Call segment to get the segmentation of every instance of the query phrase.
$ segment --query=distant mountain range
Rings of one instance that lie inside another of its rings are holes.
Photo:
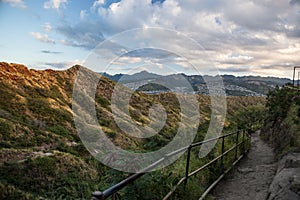
[[[201,94],[209,94],[206,84],[204,80],[211,80],[216,77],[205,75],[203,76],[199,75],[173,74],[165,76],[147,72],[148,71],[142,71],[131,75],[125,74],[121,74],[111,75],[107,73],[102,73],[103,76],[107,77],[112,80],[120,83],[132,89],[146,92],[147,93],[158,93],[170,91],[177,92],[189,93],[193,92]],[[267,94],[269,90],[273,90],[277,84],[279,87],[287,83],[293,82],[289,79],[285,78],[270,77],[250,76],[244,76],[238,77],[231,75],[221,75],[225,88],[227,95],[234,96],[263,96]]]

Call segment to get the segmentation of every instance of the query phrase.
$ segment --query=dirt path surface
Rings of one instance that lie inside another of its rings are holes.
[[[231,172],[219,183],[212,193],[212,199],[237,200],[263,200],[267,199],[268,195],[268,190],[271,183],[276,172],[277,166],[274,158],[274,154],[271,148],[259,138],[259,132],[254,133],[251,139],[252,144],[251,148],[249,152]]]

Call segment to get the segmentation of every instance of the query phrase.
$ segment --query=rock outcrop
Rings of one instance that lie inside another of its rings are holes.
[[[295,153],[290,153],[286,155],[279,161],[276,176],[275,176],[269,189],[269,195],[268,200],[299,200],[300,198],[300,153],[297,153],[293,152]]]

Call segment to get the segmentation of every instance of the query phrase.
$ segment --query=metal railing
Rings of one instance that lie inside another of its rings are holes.
[[[163,199],[164,200],[170,199],[179,186],[183,184],[187,184],[189,178],[197,174],[210,166],[220,160],[219,167],[219,176],[205,191],[202,195],[200,199],[204,199],[205,197],[214,187],[231,169],[246,153],[249,149],[251,145],[246,146],[246,142],[250,140],[250,136],[248,130],[238,130],[238,131],[223,135],[203,141],[194,143],[186,147],[177,150],[166,155],[154,163],[138,173],[131,175],[125,179],[102,192],[98,191],[92,193],[92,200],[102,200],[106,199],[111,196],[115,199],[114,197],[118,191],[142,176],[148,171],[154,168],[169,158],[182,152],[187,150],[187,154],[185,172],[185,176],[180,179],[177,183],[171,190]],[[202,145],[217,140],[221,140],[221,154],[200,167],[190,173],[190,169],[191,152],[193,148],[198,147]],[[224,170],[224,157],[234,150],[234,159],[230,167],[226,170]],[[227,138],[235,135],[235,140],[234,145],[227,150],[225,150],[225,138]],[[238,150],[241,145],[241,152],[239,156]]]

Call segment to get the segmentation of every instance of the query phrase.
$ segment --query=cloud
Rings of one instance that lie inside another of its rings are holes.
[[[299,56],[300,50],[300,44],[298,43],[299,44],[295,43],[297,44],[293,44],[284,48],[276,50],[279,52],[283,54],[288,54],[293,55],[298,54]]]
[[[223,64],[238,65],[242,65],[249,64],[253,59],[253,57],[252,56],[244,55],[236,53],[232,53],[231,55],[226,55],[224,56],[222,55],[220,60],[218,61]]]
[[[236,24],[247,29],[255,30],[259,30],[272,29],[275,27],[278,22],[279,18],[278,13],[275,11],[280,10],[269,3],[265,2],[260,3],[252,1],[247,1],[233,0],[237,4],[233,5],[232,6],[232,1],[229,2],[227,6],[228,6],[225,11],[225,17],[229,20],[233,21]],[[271,7],[274,9],[273,11],[269,8]],[[231,9],[228,8],[230,7]]]
[[[247,66],[245,66],[235,67],[237,66],[233,67],[234,66],[230,67],[222,68],[217,69],[221,72],[237,73],[244,72],[251,72],[251,68]]]
[[[176,60],[177,56],[169,52],[161,50],[148,48],[144,48],[142,49],[137,49],[129,52],[124,49],[123,50],[124,53],[122,54],[122,51],[115,52],[116,54],[121,53],[122,55],[112,62],[114,63],[112,64],[118,65],[127,66],[131,64],[138,65],[152,64],[155,63],[161,66],[162,64],[158,62],[166,61],[176,63],[181,62],[181,60]],[[112,50],[112,48],[118,49],[123,47],[113,47],[113,43],[112,45],[108,45],[110,46],[109,50]]]
[[[273,65],[269,66],[271,65],[267,66],[260,66],[261,69],[265,69],[270,70],[268,69],[277,70],[282,70],[286,69],[287,65],[288,67],[292,67],[295,65],[291,63],[284,63],[286,64],[281,64]]]
[[[290,6],[291,5],[293,6],[297,4],[300,5],[300,0],[291,0],[290,2]]]
[[[50,9],[52,8],[57,10],[61,7],[65,7],[68,2],[68,0],[50,0],[44,3],[44,8],[46,9]]]
[[[101,31],[98,31],[102,29],[102,28],[101,24],[82,21],[82,22],[78,23],[77,25],[71,26],[67,24],[63,24],[57,27],[57,31],[66,37],[66,39],[62,40],[62,44],[69,46],[79,47],[87,49],[92,49],[100,42],[104,40],[104,37]]]
[[[68,63],[64,62],[51,62],[47,63],[44,63],[44,65],[47,65],[49,67],[59,69],[67,69],[68,67]]]
[[[15,7],[26,8],[27,6],[25,4],[23,0],[2,0],[2,2],[7,3],[8,3],[12,6]]]
[[[116,3],[112,3],[106,8],[103,7],[104,1],[95,1],[92,8],[100,7],[98,10],[99,20],[95,23],[100,23],[97,27],[98,34],[110,35],[133,28],[142,27],[163,27],[177,30],[187,34],[202,43],[212,42],[216,39],[226,41],[230,36],[232,40],[253,44],[253,42],[259,43],[262,45],[266,45],[259,39],[251,36],[251,33],[247,34],[247,38],[243,36],[243,34],[238,32],[239,28],[242,30],[244,26],[250,28],[267,26],[262,22],[269,22],[273,19],[273,15],[269,16],[269,12],[266,12],[267,7],[258,5],[250,7],[246,14],[239,12],[240,8],[246,9],[249,5],[245,4],[239,6],[243,1],[237,1],[236,5],[230,5],[235,11],[234,15],[230,13],[229,5],[224,5],[224,2],[216,1],[217,3],[202,0],[199,2],[176,0],[161,1],[161,3],[153,3],[150,1],[143,1],[123,0]],[[260,10],[260,15],[254,19],[256,15],[254,14],[256,10]],[[242,14],[243,20],[238,20],[240,14]],[[226,12],[222,10],[223,7],[227,8]],[[256,18],[261,18],[265,20],[256,20]]]
[[[92,4],[91,10],[94,11],[100,6],[104,5],[105,4],[105,0],[96,0],[95,2],[94,0],[93,6]]]
[[[202,60],[210,60],[213,64],[221,69],[225,69],[242,72],[243,68],[254,70],[260,66],[274,66],[279,63],[283,63],[282,66],[288,68],[284,63],[300,63],[299,50],[300,28],[299,23],[300,19],[299,8],[293,5],[299,5],[300,0],[280,0],[276,1],[262,0],[232,0],[228,1],[218,0],[210,1],[212,0],[157,0],[139,1],[129,0],[115,1],[95,0],[90,9],[82,10],[80,15],[82,20],[76,24],[61,24],[56,30],[65,38],[61,41],[65,45],[72,46],[90,50],[105,39],[123,31],[136,28],[161,27],[177,31],[197,41],[202,47],[207,56],[192,49],[190,51],[193,59],[198,61],[200,67]],[[135,35],[127,40],[133,40],[138,43],[147,42],[151,45],[158,41],[170,49],[180,52],[184,48],[178,44],[168,35],[160,34],[156,35],[152,34],[146,42],[143,35]],[[147,60],[151,56],[148,51],[133,52],[127,55],[129,62],[139,61],[139,58]],[[153,60],[159,63],[175,62],[184,66],[186,62],[179,62],[170,57],[156,55]],[[111,52],[116,50],[112,47]],[[127,50],[125,44],[123,49]]]
[[[45,23],[43,26],[45,32],[50,32],[52,29],[52,27],[50,23]]]
[[[41,53],[50,54],[61,54],[64,52],[52,51],[46,50],[42,50]]]
[[[88,15],[86,10],[81,10],[80,13],[80,19],[83,20],[88,16],[86,15]]]
[[[41,42],[53,44],[55,44],[55,41],[51,39],[48,38],[50,37],[46,34],[42,34],[38,32],[30,32],[30,35],[36,39]]]
[[[46,68],[50,68],[49,67],[51,68],[62,69],[67,69],[77,64],[80,65],[82,65],[83,61],[78,60],[74,60],[72,61],[56,62],[47,62],[42,64],[49,66]]]
[[[174,55],[172,53],[165,51],[157,49],[148,48],[144,48],[142,49],[137,49],[128,53],[127,52],[124,56],[134,57],[149,58],[163,59],[169,57],[174,57]]]

